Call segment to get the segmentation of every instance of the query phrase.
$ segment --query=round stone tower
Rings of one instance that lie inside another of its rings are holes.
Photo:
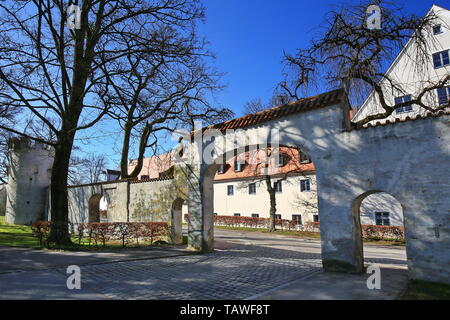
[[[47,145],[32,142],[28,139],[24,138],[12,138],[9,142],[9,166],[7,191],[6,220],[9,223],[23,225],[28,225],[38,220],[47,220],[46,212],[47,210],[48,188],[50,184],[51,172],[54,156],[53,148]]]

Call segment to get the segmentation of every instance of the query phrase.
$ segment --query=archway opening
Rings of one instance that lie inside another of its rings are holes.
[[[93,223],[100,222],[100,205],[102,197],[102,195],[100,194],[95,194],[90,198],[89,203],[89,212],[88,221],[89,223]]]
[[[173,202],[171,210],[170,229],[170,234],[171,242],[175,244],[183,244],[183,223],[184,217],[188,216],[188,211],[187,206],[185,200],[181,198],[176,198]]]
[[[365,265],[372,264],[383,264],[392,266],[405,268],[407,267],[406,240],[404,226],[404,217],[403,208],[401,204],[395,197],[388,193],[380,191],[370,191],[363,194],[356,199],[353,206],[353,213],[358,222],[356,226],[360,228],[360,235],[361,239],[356,239],[361,245],[361,255],[364,260]],[[384,250],[382,255],[375,245],[389,246],[390,250]]]
[[[286,231],[301,231],[316,232],[320,238],[317,191],[316,169],[312,159],[307,152],[299,147],[281,145],[276,151],[268,147],[247,147],[245,151],[238,153],[238,150],[223,156],[222,163],[215,166],[216,171],[207,173],[204,182],[205,192],[211,193],[214,200],[212,213],[215,217],[215,226],[227,226],[232,221],[233,226],[237,227],[266,229],[270,227],[271,212],[275,212],[275,229]]]
[[[104,223],[108,222],[108,208],[109,202],[107,197],[103,195],[99,202],[99,218],[100,222]]]

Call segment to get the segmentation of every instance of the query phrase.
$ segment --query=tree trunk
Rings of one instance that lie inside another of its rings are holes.
[[[129,124],[125,124],[124,129],[124,134],[122,150],[120,166],[121,166],[121,179],[125,179],[129,177],[128,172],[128,162],[129,150],[131,134],[131,127]]]
[[[72,134],[66,135],[61,133],[55,148],[55,155],[52,170],[50,191],[51,197],[51,216],[52,226],[49,238],[49,242],[53,242],[58,246],[71,244],[70,234],[68,228],[68,188],[67,190],[69,164],[73,143],[74,135]]]
[[[276,191],[274,187],[272,186],[272,182],[270,176],[266,176],[266,178],[265,178],[267,190],[269,194],[270,202],[270,217],[268,231],[271,232],[275,232],[276,230],[275,219],[276,221],[276,211],[277,213],[276,206]]]
[[[143,162],[148,140],[152,131],[152,127],[148,124],[144,129],[140,139],[137,162],[136,166],[131,173],[128,173],[128,159],[130,139],[131,131],[131,127],[127,133],[128,127],[129,126],[125,126],[124,140],[123,145],[122,151],[121,166],[121,172],[122,178],[136,178],[140,173],[143,167]]]

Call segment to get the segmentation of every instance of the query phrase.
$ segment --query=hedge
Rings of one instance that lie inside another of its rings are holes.
[[[399,226],[388,226],[366,225],[362,225],[362,233],[363,239],[371,239],[404,240],[404,228]],[[241,217],[235,216],[217,216],[214,217],[214,224],[217,226],[236,227],[257,228],[267,228],[269,224],[270,219],[266,218]],[[320,233],[320,222],[308,222],[300,226],[295,220],[287,220],[275,219],[276,226],[282,230],[295,230],[305,232]],[[187,214],[184,217],[186,222],[190,218]]]
[[[117,222],[115,223],[82,223],[75,225],[71,224],[70,228],[72,235],[78,237],[78,244],[81,244],[82,238],[88,239],[89,247],[93,242],[97,247],[100,242],[104,247],[109,240],[120,240],[124,248],[129,242],[135,242],[138,246],[140,240],[149,241],[152,245],[156,240],[160,240],[168,236],[169,232],[168,224],[164,222],[134,222],[130,223],[126,222]],[[41,246],[48,245],[47,241],[51,226],[51,222],[38,221],[32,224],[33,236],[38,238]]]

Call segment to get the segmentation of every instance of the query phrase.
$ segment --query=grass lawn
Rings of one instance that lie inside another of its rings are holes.
[[[10,225],[5,223],[5,217],[0,215],[0,246],[4,246],[25,247],[30,248],[39,249],[40,247],[38,239],[32,236],[31,227],[27,226]]]
[[[4,216],[0,216],[0,246],[5,246],[22,247],[36,249],[42,249],[37,238],[33,237],[31,227],[27,226],[23,226],[6,224]],[[73,237],[72,240],[74,244],[73,246],[68,246],[60,248],[51,247],[48,249],[53,249],[73,251],[90,251],[123,249],[121,241],[108,241],[104,247],[100,242],[96,247],[93,242],[89,245],[88,239],[83,238],[79,245],[77,237]],[[125,249],[132,248],[142,248],[151,246],[150,242],[140,242],[138,247],[135,241],[132,243],[128,243]]]
[[[407,290],[401,298],[403,300],[450,300],[450,285],[446,284],[435,283],[417,280],[412,280],[409,285]]]
[[[271,234],[289,236],[306,239],[320,239],[320,233],[310,232],[305,232],[282,230],[278,230]],[[405,241],[391,240],[369,239],[367,241],[365,238],[364,243],[370,245],[396,246],[405,246]],[[215,226],[216,229],[229,230],[249,232],[269,233],[267,229],[257,228],[235,227]]]
[[[283,230],[278,230],[271,234],[290,236],[292,236],[301,238],[316,239],[320,239],[320,233],[306,232],[293,231]],[[216,229],[229,230],[239,231],[252,232],[269,233],[267,229],[256,228],[236,227],[215,226]]]

